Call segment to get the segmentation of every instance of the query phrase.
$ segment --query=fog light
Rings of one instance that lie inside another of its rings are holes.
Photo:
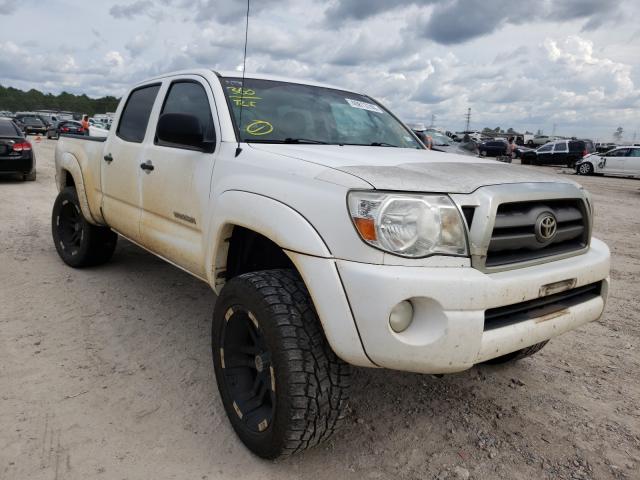
[[[406,330],[410,325],[413,319],[413,306],[407,299],[394,306],[390,313],[389,320],[389,324],[392,330],[397,333],[400,333]]]

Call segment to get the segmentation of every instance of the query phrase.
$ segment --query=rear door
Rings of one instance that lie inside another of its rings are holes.
[[[553,149],[552,155],[550,163],[557,165],[567,164],[569,152],[566,141],[559,141],[554,144]]]
[[[627,175],[636,177],[640,177],[640,147],[636,148],[630,148],[626,158],[625,171]]]
[[[119,118],[114,134],[109,135],[105,145],[101,173],[103,197],[102,210],[108,225],[123,235],[138,243],[140,239],[140,223],[142,196],[140,181],[142,172],[139,165],[144,161],[144,141],[147,134],[149,119],[160,89],[160,82],[139,87],[131,91]]]
[[[214,100],[211,88],[205,79],[196,75],[175,77],[166,80],[161,107],[153,120],[153,132],[146,150],[144,161],[153,168],[142,172],[142,214],[141,223],[142,245],[175,264],[202,278],[206,277],[204,262],[205,250],[203,228],[209,197],[213,168],[219,149],[219,128]],[[201,124],[205,140],[215,146],[208,150],[174,144],[165,144],[157,138],[157,120],[165,113],[187,114],[197,117]]]

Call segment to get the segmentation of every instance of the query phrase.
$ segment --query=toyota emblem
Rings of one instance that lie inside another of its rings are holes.
[[[557,232],[557,222],[556,218],[553,214],[549,212],[545,212],[539,216],[536,222],[535,227],[535,231],[536,239],[541,243],[547,243],[551,241],[555,236]]]

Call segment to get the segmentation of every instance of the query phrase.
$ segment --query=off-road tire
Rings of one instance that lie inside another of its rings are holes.
[[[529,356],[533,355],[542,349],[548,342],[547,340],[519,350],[488,360],[482,363],[495,365],[498,364],[502,364],[510,362],[514,362]]]
[[[214,309],[212,331],[212,347],[214,368],[223,405],[234,429],[244,444],[256,455],[269,459],[290,455],[314,446],[330,437],[343,421],[348,398],[350,379],[350,367],[336,356],[328,344],[306,287],[297,273],[291,270],[281,269],[247,273],[231,279],[222,289]],[[244,414],[232,398],[232,389],[238,387],[234,380],[236,373],[224,369],[235,368],[254,368],[245,366],[233,366],[237,363],[222,352],[227,328],[239,311],[248,316],[249,311],[257,332],[263,337],[270,359],[270,386],[267,390],[273,410],[271,424],[258,424],[263,430],[250,429],[252,411]]]
[[[581,175],[592,175],[594,170],[592,164],[588,162],[587,162],[580,164],[577,168],[577,173]]]
[[[52,235],[56,250],[63,261],[70,266],[76,268],[99,265],[108,261],[113,255],[117,242],[117,234],[106,227],[95,226],[87,222],[82,213],[75,188],[66,186],[58,195],[54,203],[52,214]],[[74,230],[75,242],[71,242],[69,230],[65,230],[71,220],[77,226]]]

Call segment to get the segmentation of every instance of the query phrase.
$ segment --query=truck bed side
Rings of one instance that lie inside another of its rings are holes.
[[[91,223],[99,225],[105,224],[100,208],[102,203],[101,178],[101,164],[104,153],[104,138],[76,136],[60,136],[55,154],[56,176],[56,183],[59,190],[71,185],[75,186],[84,217]]]

